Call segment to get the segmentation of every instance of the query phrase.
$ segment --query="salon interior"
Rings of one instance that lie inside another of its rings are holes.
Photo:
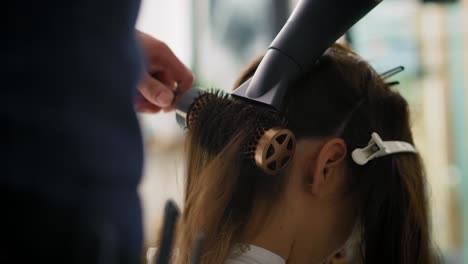
[[[385,0],[372,12],[354,26],[340,41],[347,43],[379,72],[402,65],[406,69],[398,75],[398,91],[409,101],[412,118],[411,122],[416,145],[423,158],[428,179],[428,189],[431,218],[432,235],[445,263],[468,263],[468,66],[468,0]],[[192,69],[196,77],[196,87],[229,91],[242,68],[265,50],[286,21],[297,2],[293,0],[143,0],[136,28],[159,38],[168,44],[184,63]],[[146,158],[144,176],[139,188],[144,210],[145,247],[155,246],[162,225],[165,201],[172,198],[180,208],[184,189],[183,146],[183,133],[177,125],[173,112],[156,115],[139,114],[143,128]]]

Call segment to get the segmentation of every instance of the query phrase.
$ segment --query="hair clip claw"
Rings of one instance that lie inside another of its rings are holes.
[[[371,160],[376,158],[399,153],[417,153],[416,149],[410,143],[401,141],[383,141],[379,135],[375,132],[371,134],[371,139],[368,144],[365,148],[359,148],[355,149],[352,153],[352,158],[356,163],[360,165],[364,165]]]

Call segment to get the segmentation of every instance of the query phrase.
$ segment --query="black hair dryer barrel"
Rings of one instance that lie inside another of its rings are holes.
[[[282,111],[283,99],[288,88],[305,72],[310,70],[325,50],[329,47],[351,27],[375,7],[382,0],[302,0],[297,5],[290,17],[270,46],[253,77],[247,81],[234,91],[231,95],[269,107],[274,110]],[[177,106],[176,116],[180,126],[186,126],[186,117],[191,108],[192,101],[202,92],[197,89],[193,88],[182,96]]]
[[[351,27],[375,7],[382,0],[301,0],[280,32],[273,41],[253,77],[234,91],[232,95],[251,100],[271,107],[276,110],[282,110],[283,98],[288,87],[301,76],[304,71],[310,70],[325,50],[329,47]]]

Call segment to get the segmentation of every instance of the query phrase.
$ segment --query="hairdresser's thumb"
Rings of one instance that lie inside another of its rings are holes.
[[[166,86],[162,83],[148,75],[145,78],[139,86],[139,89],[144,98],[153,104],[162,108],[165,108],[170,106],[172,102],[173,98],[173,94],[169,87]]]
[[[154,103],[158,106],[164,108],[170,106],[172,102],[173,98],[173,94],[168,88],[164,88],[160,90],[160,91],[156,96],[155,101]]]

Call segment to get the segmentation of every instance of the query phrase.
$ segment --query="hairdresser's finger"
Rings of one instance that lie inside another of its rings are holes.
[[[150,70],[157,73],[165,78],[168,83],[169,81],[171,86],[176,84],[178,91],[182,93],[190,89],[194,81],[194,76],[192,72],[178,59],[165,44],[163,50],[166,50],[166,52],[162,52],[161,56],[160,61],[156,61],[150,62]]]
[[[152,56],[150,63],[150,69],[157,72],[161,72],[164,74],[171,76],[174,81],[177,82],[177,87],[180,92],[184,92],[188,90],[192,85],[194,81],[194,76],[192,72],[181,62],[167,45],[163,42],[159,42],[160,49],[159,56]]]
[[[173,100],[173,93],[170,88],[165,85],[161,82],[153,78],[149,74],[145,74],[144,80],[140,83],[139,88],[140,92],[146,100],[155,105],[162,108],[165,108],[170,106]]]
[[[194,81],[194,77],[192,73],[175,55],[172,51],[165,43],[150,36],[142,32],[138,32],[137,36],[138,36],[141,45],[145,53],[148,65],[148,71],[152,73],[157,72],[164,72],[171,75],[178,84],[178,88],[180,92],[184,92],[190,88]]]
[[[179,65],[174,65],[171,73],[177,83],[177,88],[179,92],[183,93],[191,88],[194,82],[195,78],[193,74],[185,65],[181,64]]]
[[[160,72],[152,74],[151,75],[152,77],[166,85],[166,86],[174,91],[178,90],[177,89],[177,83],[172,76],[172,75],[167,72]],[[174,110],[175,109],[176,101],[177,98],[173,99],[173,100],[169,106],[165,108],[161,109],[165,112],[169,112]]]
[[[177,83],[174,78],[169,72],[162,71],[160,72],[151,73],[151,77],[152,77],[164,84],[169,88],[173,89],[174,91],[177,87]]]
[[[147,100],[143,97],[139,91],[135,99],[135,109],[137,112],[144,113],[157,113],[161,111],[161,108],[153,104]]]

